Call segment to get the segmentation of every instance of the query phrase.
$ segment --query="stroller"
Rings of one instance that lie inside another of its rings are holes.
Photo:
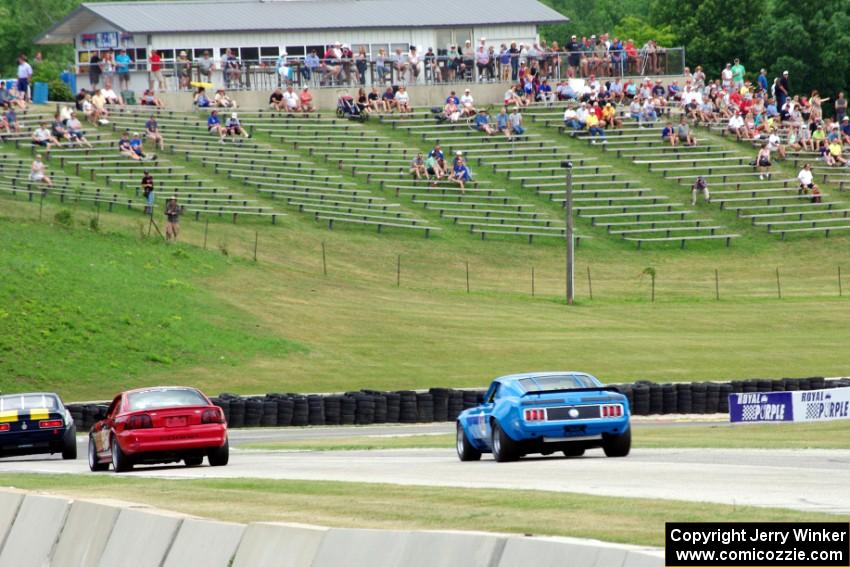
[[[337,116],[341,118],[347,118],[351,120],[356,120],[364,122],[368,120],[368,114],[362,112],[355,102],[353,97],[347,93],[343,93],[338,96],[336,112]]]

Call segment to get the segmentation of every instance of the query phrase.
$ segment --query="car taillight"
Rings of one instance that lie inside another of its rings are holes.
[[[9,423],[0,423],[0,432],[5,431],[9,431],[11,427]]]
[[[223,415],[220,409],[216,408],[217,409],[209,409],[204,411],[201,418],[201,424],[219,423],[223,423]]]
[[[614,405],[605,405],[601,406],[601,414],[603,418],[608,417],[621,417],[623,414],[623,406],[618,404]]]
[[[150,416],[146,414],[141,414],[139,415],[134,415],[128,418],[127,423],[126,421],[125,429],[137,429],[152,428],[152,421]]]
[[[43,429],[46,428],[55,428],[62,427],[64,423],[62,420],[40,420],[39,423],[39,427]]]
[[[526,421],[542,421],[546,420],[546,409],[525,409],[524,416]]]

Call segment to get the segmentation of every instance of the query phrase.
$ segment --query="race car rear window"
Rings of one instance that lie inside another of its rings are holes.
[[[58,409],[58,401],[55,396],[42,394],[29,394],[25,395],[12,395],[0,396],[0,411],[13,410],[22,410],[41,408],[54,409]]]
[[[135,392],[128,395],[129,411],[163,408],[168,407],[177,407],[203,405],[208,405],[208,403],[198,391],[191,389],[163,389],[161,390],[152,390],[140,392]]]
[[[589,376],[580,374],[572,374],[568,375],[562,375],[527,378],[519,380],[520,384],[526,392],[534,392],[583,388],[591,388],[599,385]]]

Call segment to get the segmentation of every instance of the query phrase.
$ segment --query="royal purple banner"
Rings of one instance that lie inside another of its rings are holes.
[[[794,404],[792,392],[759,392],[754,393],[746,393],[730,394],[729,399],[730,422],[771,422],[794,421]]]

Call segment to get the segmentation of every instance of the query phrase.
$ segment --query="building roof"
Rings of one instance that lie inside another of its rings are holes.
[[[200,1],[151,1],[84,3],[35,40],[39,44],[69,43],[84,29],[102,19],[122,31],[132,33],[181,33],[282,31],[451,27],[491,25],[562,23],[570,21],[565,16],[535,0],[359,0],[204,0]]]

